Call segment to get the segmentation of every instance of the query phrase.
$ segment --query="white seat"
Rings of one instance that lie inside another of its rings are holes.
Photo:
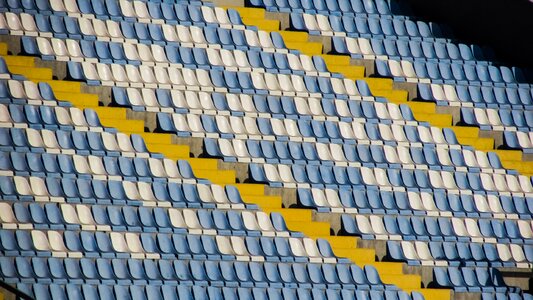
[[[262,48],[271,48],[269,49],[275,48],[273,44],[272,40],[269,33],[265,31],[261,30],[260,30],[257,32],[260,44]]]
[[[517,223],[518,228],[521,235],[524,239],[529,239],[533,238],[533,232],[531,224],[532,223],[524,220],[518,220]]]
[[[34,20],[34,18],[32,15],[25,13],[21,13],[20,15],[20,19],[22,26],[25,31],[25,35],[28,35],[35,36],[39,31]]]
[[[418,256],[421,260],[427,261],[431,261],[434,260],[433,256],[432,256],[429,248],[427,243],[419,241],[415,241],[414,244],[415,244],[416,252]]]
[[[217,235],[215,239],[217,246],[219,252],[224,255],[235,255],[235,253],[233,249],[232,244],[229,237]]]
[[[356,38],[347,37],[345,40],[347,48],[348,51],[353,54],[363,54],[359,46],[358,41]]]
[[[366,167],[361,167],[361,172],[362,178],[364,183],[370,185],[378,185],[375,176],[374,178],[374,174],[370,168]]]
[[[452,218],[451,221],[453,229],[456,235],[462,237],[468,237],[469,235],[469,234],[466,229],[465,225],[461,219],[457,218]]]
[[[245,241],[242,237],[235,236],[231,236],[230,238],[232,247],[235,254],[241,256],[250,256],[250,255],[246,246]]]
[[[66,11],[71,14],[78,14],[80,13],[79,9],[77,5],[77,1],[75,0],[64,0],[64,6]]]
[[[464,219],[466,230],[471,237],[477,238],[481,238],[482,236],[481,232],[480,231],[476,220],[469,218],[465,218],[467,219]]]
[[[133,6],[135,13],[139,19],[143,19],[146,20],[151,19],[151,17],[148,10],[145,2],[141,1],[133,1]]]
[[[276,231],[274,227],[268,214],[264,212],[259,211],[257,212],[256,213],[257,223],[259,227],[262,231],[271,232]]]
[[[123,234],[115,232],[111,232],[110,234],[110,238],[112,246],[114,250],[114,251],[123,253],[127,252],[131,252],[127,245],[126,241]]]
[[[151,186],[151,184],[146,182],[137,182],[138,192],[139,190],[139,195],[142,200],[146,202],[157,201],[157,200],[154,194],[153,193]]]
[[[254,214],[252,212],[246,211],[242,211],[241,213],[244,225],[247,230],[258,231],[262,230],[261,229],[258,224]]]
[[[101,135],[104,148],[108,151],[120,151],[120,149],[117,143],[117,141],[114,134],[107,132],[102,132]]]
[[[65,12],[66,10],[63,4],[63,1],[61,0],[50,0],[50,6],[52,9],[53,10],[59,12]]]
[[[69,252],[69,251],[65,245],[63,236],[60,232],[51,230],[47,232],[47,234],[48,242],[51,250],[57,253],[54,253],[55,256],[66,256],[66,253]],[[63,253],[62,255],[56,252],[60,252]]]
[[[291,251],[293,255],[298,257],[307,256],[307,254],[302,243],[299,239],[295,238],[289,238],[289,245],[291,249]]]
[[[120,27],[120,23],[117,22],[112,20],[106,20],[105,22],[107,33],[107,35],[111,38],[120,40],[124,40],[125,39],[122,33],[122,31]],[[102,28],[102,33],[104,33],[104,31]]]
[[[0,220],[2,224],[2,225],[5,229],[7,224],[8,224],[12,225],[16,227],[19,222],[17,218],[15,216],[13,211],[11,207],[8,203],[4,202],[0,203]]]
[[[247,29],[245,31],[244,29],[244,34],[247,44],[251,47],[259,47],[261,46],[258,35],[257,35],[256,31],[255,31]]]
[[[144,253],[145,252],[143,247],[142,246],[139,236],[137,233],[128,232],[124,234],[124,235],[127,246],[130,251],[130,252],[138,254],[140,253]]]
[[[81,225],[94,226],[95,224],[91,210],[89,206],[78,204],[80,205],[76,205],[76,210],[78,218],[79,221]]]
[[[478,194],[474,194],[473,197],[474,203],[476,207],[477,210],[482,213],[490,213],[492,212],[485,197],[485,196]]]
[[[119,2],[119,6],[123,16],[125,17],[132,18],[136,18],[135,12],[133,7],[132,2],[124,0],[120,0]]]
[[[218,21],[212,8],[207,6],[201,6],[201,10],[204,20],[208,23],[218,23]]]
[[[445,98],[450,101],[461,101],[458,96],[455,87],[452,85],[443,85],[443,89],[445,94]]]
[[[496,244],[496,250],[497,248],[499,258],[504,262],[510,261],[512,259],[512,255],[510,251],[508,246],[503,244]]]
[[[278,173],[282,182],[287,183],[295,183],[295,180],[292,175],[292,172],[289,166],[285,165],[278,165]]]
[[[48,251],[47,252],[51,250],[50,247],[47,236],[43,231],[33,230],[32,229],[31,234],[33,245],[37,251],[43,251]]]
[[[389,234],[383,222],[383,218],[380,216],[372,215],[368,217],[372,228],[372,230],[376,235],[380,235],[382,237],[376,237],[377,239],[381,239],[386,238]]]
[[[106,22],[108,21],[104,21],[99,19],[92,19],[92,25],[95,35],[104,38],[108,38],[111,36],[110,35],[107,29],[107,25]],[[82,19],[84,18],[79,18]]]
[[[165,169],[163,162],[161,160],[153,158],[148,158],[148,164],[151,172],[153,176],[161,178],[165,178],[168,176]]]
[[[357,38],[357,43],[359,47],[360,53],[369,58],[374,58],[375,56],[375,54],[373,50],[369,40],[364,38]],[[354,53],[356,52],[351,52]]]
[[[405,241],[402,241],[401,244],[402,251],[407,260],[413,260],[420,260],[420,259],[417,254],[417,252],[413,244],[409,242]]]
[[[448,101],[448,99],[447,99],[444,91],[442,85],[436,84],[430,84],[430,87],[434,100],[441,101]]]
[[[104,166],[101,158],[96,156],[91,155],[87,158],[89,166],[89,167],[93,175],[107,175],[107,172]]]
[[[329,33],[333,31],[331,27],[327,16],[321,14],[317,14],[316,16],[316,20],[319,30],[320,30],[324,33]]]
[[[360,215],[356,215],[355,217],[357,226],[360,232],[364,234],[374,234],[372,227],[369,221],[366,216]]]
[[[182,214],[181,211],[173,208],[169,208],[168,211],[170,221],[172,226],[176,228],[187,228],[187,224],[186,224]]]
[[[184,221],[188,229],[202,229],[202,227],[197,217],[197,215],[195,211],[190,209],[185,209],[182,211],[183,215]]]
[[[510,244],[509,247],[510,247],[510,251],[514,260],[518,263],[525,262],[527,262],[524,251],[523,251],[522,247],[516,244]]]
[[[227,14],[226,10],[220,7],[214,7],[214,11],[216,18],[216,19],[219,24],[229,26],[227,27],[232,26],[232,24]]]
[[[319,25],[318,27],[317,21],[315,15],[305,14],[303,14],[303,19],[306,27],[308,31],[316,31],[320,30]]]
[[[141,200],[141,199],[137,186],[134,182],[128,181],[123,181],[122,183],[126,197],[130,200],[137,201]]]

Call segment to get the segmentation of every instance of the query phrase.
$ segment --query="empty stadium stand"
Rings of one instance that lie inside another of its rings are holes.
[[[451,37],[445,27],[420,21],[393,1],[373,0],[230,1],[58,0],[0,0],[0,238],[0,280],[36,299],[448,299],[533,299],[528,293],[533,263],[533,133],[532,91],[518,68],[495,65],[478,46],[462,44]]]

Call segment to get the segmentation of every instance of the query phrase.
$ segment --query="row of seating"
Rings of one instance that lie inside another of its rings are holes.
[[[348,144],[296,142],[247,140],[233,139],[213,139],[207,138],[203,140],[206,153],[214,157],[223,157],[225,161],[280,163],[285,164],[291,163],[317,165],[343,165],[377,167],[416,169],[417,165],[422,164],[433,170],[459,170],[468,168],[470,172],[492,172],[500,167],[497,160],[494,165],[488,165],[490,170],[481,167],[482,163],[489,161],[483,153],[465,150],[426,147],[381,145],[368,145],[362,144],[352,145]]]
[[[126,181],[106,180],[79,178],[37,177],[23,177],[17,176],[13,177],[3,176],[0,180],[0,187],[6,200],[20,200],[29,201],[34,197],[44,200],[49,199],[66,200],[70,202],[99,203],[129,203],[136,206],[142,201],[156,205],[157,202],[164,201],[161,205],[173,205],[178,207],[191,206],[189,207],[209,206],[213,207],[215,200],[206,198],[212,203],[203,203],[196,192],[195,185],[188,185],[196,182],[201,183],[208,183],[205,179],[191,180],[185,180],[183,187],[187,195],[182,190],[182,184],[172,181],[166,182]],[[242,200],[233,190],[231,194],[222,206],[233,203],[242,205]],[[217,191],[217,200],[221,202],[225,195]]]
[[[532,231],[530,222],[523,222],[519,228],[516,222],[509,220],[496,220],[464,218],[455,218],[424,216],[396,216],[386,215],[382,216],[374,215],[367,216],[358,214],[354,217],[350,215],[344,214],[341,216],[342,230],[347,234],[360,236],[364,239],[418,240],[471,242],[500,243],[532,244]]]
[[[31,295],[38,294],[37,300],[65,299],[72,300],[106,299],[120,296],[124,299],[147,300],[173,300],[182,299],[186,300],[199,299],[221,299],[236,300],[271,299],[281,300],[312,299],[323,300],[327,299],[336,300],[363,300],[367,299],[384,300],[398,299],[403,300],[419,300],[424,298],[420,294],[415,292],[412,296],[402,291],[350,290],[287,288],[280,289],[276,288],[250,288],[246,287],[240,288],[229,287],[173,285],[151,286],[133,286],[129,287],[117,285],[113,286],[102,286],[85,284],[81,285],[70,284],[62,285],[53,284],[49,285],[39,284],[17,284],[18,288]],[[519,293],[513,293],[511,300],[521,299]],[[485,298],[482,300],[493,300],[493,298]],[[488,292],[486,297],[493,296]]]
[[[218,261],[222,260],[288,262],[339,263],[349,263],[349,259],[339,259],[335,258],[330,246],[325,239],[318,243],[308,238],[304,239],[280,237],[253,237],[252,234],[259,231],[251,231],[249,236],[245,237],[233,236],[209,235],[207,230],[201,235],[188,232],[175,233],[171,235],[160,233],[155,234],[128,232],[122,233],[115,230],[109,234],[99,231],[44,231],[32,230],[31,233],[19,230],[3,232],[3,250],[7,255],[33,257],[49,257],[128,258],[169,259],[169,260],[194,258],[200,260]]]
[[[104,299],[118,295],[128,300],[131,294],[132,299],[168,300],[185,299],[189,300],[196,299],[228,299],[232,300],[271,299],[315,299],[362,300],[366,299],[385,300],[396,299],[405,300],[414,299],[418,300],[423,298],[421,294],[415,293],[411,296],[403,291],[386,291],[344,290],[289,288],[278,289],[274,288],[246,288],[189,286],[185,285],[171,286],[134,286],[130,288],[123,286],[112,286],[80,285],[67,284],[63,286],[54,284],[48,286],[39,284],[28,285],[18,284],[19,289],[26,291],[32,294],[32,290],[40,295],[36,300],[49,300],[50,295],[55,299],[79,300],[84,299]],[[512,300],[521,299],[519,294],[514,292]]]
[[[442,37],[441,30],[438,24],[434,23],[428,23],[421,21],[415,21],[407,19],[387,18],[372,16],[342,16],[314,14],[290,13],[290,24],[293,29],[307,31],[314,35],[359,37],[368,38],[395,39],[399,39],[425,41],[449,41]]]
[[[442,62],[449,62],[456,61],[466,63],[487,65],[492,63],[485,59],[482,48],[476,45],[468,45],[461,43],[456,44],[451,42],[436,42],[409,40],[400,39],[396,40],[389,39],[338,37],[334,36],[332,39],[332,46],[334,51],[339,54],[347,54],[354,58],[365,59],[373,59],[380,58],[385,59],[414,61],[416,60]]]
[[[178,43],[193,44],[200,48],[212,47],[217,48],[221,47],[241,50],[263,48],[273,51],[288,53],[280,34],[276,32],[254,31],[249,29],[245,30],[236,25],[230,29],[226,28],[209,26],[205,27],[179,25],[135,23],[124,21],[118,22],[110,20],[89,19],[54,15],[47,17],[36,15],[39,19],[35,21],[32,15],[24,14],[20,15],[9,13],[10,22],[6,23],[2,21],[4,17],[0,12],[0,32],[16,35],[51,37],[92,40],[97,39],[102,40],[127,41],[131,43],[160,44],[174,45]]]
[[[250,163],[250,176],[254,181],[266,183],[272,186],[281,187],[310,187],[339,189],[345,186],[371,186],[402,191],[406,190],[435,190],[444,189],[456,191],[475,191],[506,194],[512,191],[519,193],[531,193],[533,187],[529,177],[520,175],[519,176],[482,173],[477,174],[468,172],[455,171],[419,170],[399,170],[373,167],[355,167],[303,165],[294,164],[290,165],[280,164],[279,165]]]
[[[429,101],[434,101],[439,105],[461,106],[466,107],[495,108],[509,108],[520,110],[524,109],[529,110],[533,104],[533,96],[530,89],[526,88],[509,88],[480,86],[452,85],[444,84],[446,85],[436,84],[418,83],[417,87],[418,93],[418,98]]]
[[[405,80],[411,82],[415,82],[455,84],[481,86],[510,87],[529,86],[529,84],[519,83],[516,79],[512,71],[508,67],[502,66],[498,67],[490,65],[488,66],[456,63],[452,61],[451,63],[442,62],[442,63],[416,61],[412,62],[406,61],[386,60],[378,60],[376,62],[376,71],[380,76],[389,77],[393,77],[399,81]]]
[[[173,208],[162,206],[156,207],[109,205],[96,204],[48,203],[42,205],[36,202],[24,203],[11,203],[2,203],[2,220],[5,220],[5,227],[17,227],[25,230],[30,227],[38,229],[71,230],[81,229],[86,230],[104,230],[138,232],[174,232],[181,233],[185,232],[196,233],[238,236],[290,236],[279,214],[271,217],[263,212],[254,210],[251,204],[246,207],[251,210],[238,210],[236,206],[227,211],[221,209],[211,210],[213,207],[189,209],[181,208]],[[303,236],[295,231],[291,236]],[[203,199],[212,203],[209,199]],[[313,240],[308,240],[306,244]]]
[[[369,189],[364,190],[358,189],[342,189],[338,190],[310,188],[312,189],[298,189],[298,201],[299,205],[316,209],[320,212],[339,212],[367,214],[371,213],[405,215],[423,215],[485,218],[508,219],[519,219],[519,227],[525,226],[522,221],[531,219],[533,211],[533,198],[529,197],[509,196],[498,196],[491,194],[485,195],[477,193],[471,194],[464,194],[446,193],[442,191],[436,191],[432,193],[410,191],[406,192]]]
[[[105,285],[133,285],[145,286],[151,280],[162,282],[171,282],[170,286],[179,284],[184,285],[207,286],[208,284],[221,287],[227,284],[234,287],[273,287],[277,288],[288,287],[316,288],[324,290],[330,285],[339,287],[344,284],[349,287],[367,290],[369,286],[376,290],[398,290],[393,286],[383,284],[375,268],[367,265],[363,269],[355,265],[342,264],[334,265],[330,264],[296,263],[211,261],[189,260],[162,260],[110,259],[64,259],[65,268],[61,261],[54,263],[55,270],[49,270],[47,259],[16,257],[1,257],[0,261],[1,271],[6,279],[20,278],[21,282],[25,283],[40,282],[39,277],[43,278],[45,283],[60,283],[66,279],[93,284],[101,282]],[[51,274],[57,274],[58,280],[51,280]]]
[[[68,66],[69,75],[72,79],[85,81],[92,85],[144,87],[158,88],[185,90],[183,89],[195,90],[240,93],[280,95],[284,94],[294,96],[334,98],[334,97],[345,98],[352,96],[372,96],[369,90],[365,91],[360,88],[364,81],[358,81],[357,88],[355,82],[347,79],[290,74],[275,74],[267,73],[195,69],[157,66],[153,67],[144,65],[139,66],[129,65],[95,63],[85,62],[81,63],[69,61]]]
[[[533,111],[508,110],[503,108],[495,109],[465,108],[461,108],[461,117],[463,122],[469,125],[474,125],[479,126],[481,130],[506,131],[515,131],[517,130],[525,132],[529,132],[533,127]]]
[[[515,244],[491,244],[487,243],[441,242],[428,242],[418,241],[414,242],[404,241],[387,241],[387,252],[393,260],[406,261],[411,265],[446,266],[470,266],[485,267],[489,266],[494,267],[508,267],[531,268],[531,261],[533,253],[533,248],[527,244],[523,247]]]
[[[269,96],[261,95],[209,93],[204,92],[156,89],[141,88],[143,89],[112,87],[112,100],[116,105],[128,107],[138,111],[154,111],[184,113],[189,113],[195,111],[201,111],[206,114],[214,114],[240,116],[257,116],[261,115],[282,116],[286,118],[310,119],[339,118],[347,121],[353,119],[364,119],[370,122],[380,121],[385,124],[391,120],[398,122],[404,121],[414,124],[414,120],[410,119],[411,115],[406,107],[390,103],[371,101],[336,99],[322,99],[310,97]],[[368,99],[371,97],[362,97]]]
[[[401,122],[390,124],[363,123],[358,121],[349,122],[332,120],[322,121],[318,120],[288,119],[244,116],[244,117],[233,116],[197,114],[179,114],[157,113],[158,128],[164,132],[174,132],[186,136],[213,136],[224,135],[238,138],[244,136],[259,140],[280,140],[285,141],[289,139],[294,141],[325,142],[354,144],[358,141],[368,144],[372,141],[376,144],[387,142],[394,144],[410,144],[414,145],[418,143],[435,144],[442,144],[459,148],[456,136],[452,130],[448,128],[441,129],[436,127],[407,125]]]
[[[325,14],[334,14],[351,15],[356,14],[373,15],[377,14],[382,15],[379,17],[403,17],[399,15],[392,14],[390,6],[397,4],[398,3],[389,2],[380,0],[374,1],[349,0],[333,1],[316,0],[310,1],[288,1],[256,0],[251,0],[250,5],[257,7],[264,7],[269,10],[284,12],[298,11],[313,12],[314,11]]]
[[[467,267],[460,268],[450,267],[446,268],[436,267],[433,270],[435,280],[439,286],[448,287],[453,287],[455,291],[470,292],[482,292],[491,291],[503,292],[507,291],[516,292],[520,290],[517,288],[506,287],[502,275],[497,269],[465,268]]]
[[[321,76],[332,76],[339,77],[339,74],[331,74],[320,56],[297,55],[290,53],[272,53],[253,50],[236,50],[205,48],[199,48],[169,45],[165,46],[157,45],[135,44],[116,42],[95,41],[64,39],[54,39],[24,37],[24,51],[29,54],[61,60],[90,61],[96,59],[103,63],[131,64],[135,65],[148,64],[156,64],[160,66],[177,64],[195,68],[209,69],[226,68],[248,70],[252,68],[262,72],[266,69],[271,73],[309,75],[325,73]]]

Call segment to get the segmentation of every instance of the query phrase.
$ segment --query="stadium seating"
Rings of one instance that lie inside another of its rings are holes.
[[[218,7],[212,3],[195,0],[170,2],[127,0],[13,0],[0,2],[0,47],[0,221],[0,279],[39,299],[444,299],[470,292],[485,299],[532,299],[522,288],[506,284],[501,267],[522,271],[533,267],[533,162],[522,161],[533,149],[531,102],[533,94],[520,69],[494,65],[491,53],[456,41],[444,26],[415,20],[393,1],[246,1],[250,7]],[[486,138],[486,132],[501,132],[505,149],[496,151],[494,138]],[[267,19],[266,11],[288,17],[287,31],[279,20]],[[441,113],[441,107],[457,107],[457,115]],[[370,76],[369,59],[378,76]]]

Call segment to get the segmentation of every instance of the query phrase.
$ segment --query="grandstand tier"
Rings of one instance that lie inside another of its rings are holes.
[[[438,25],[395,13],[399,10],[392,1],[263,1],[235,2],[107,0],[103,1],[65,0],[0,1],[0,87],[0,279],[36,299],[502,299],[532,299],[528,293],[533,261],[533,170],[530,158],[531,90],[516,68],[499,67],[484,59],[478,48],[449,39]]]

